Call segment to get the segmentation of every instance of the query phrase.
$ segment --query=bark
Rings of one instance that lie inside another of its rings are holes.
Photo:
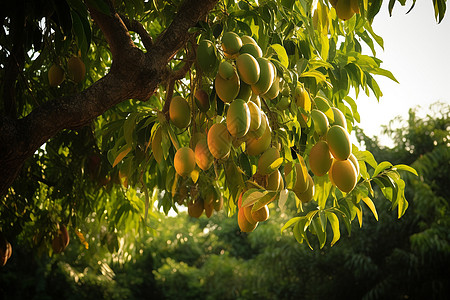
[[[160,83],[164,82],[170,74],[166,66],[180,48],[184,47],[190,36],[187,30],[192,27],[200,20],[214,7],[218,0],[185,0],[171,24],[153,43],[146,42],[147,52],[143,52],[136,47],[132,41],[127,27],[118,14],[105,15],[90,8],[91,16],[102,31],[109,45],[113,58],[111,70],[107,75],[82,92],[50,101],[33,110],[30,114],[21,119],[16,119],[10,116],[0,116],[0,164],[3,170],[0,176],[0,196],[4,196],[19,172],[25,160],[31,156],[41,145],[64,129],[76,128],[87,124],[92,120],[119,103],[129,99],[136,99],[145,100],[149,98]],[[138,28],[140,36],[146,36],[141,28],[134,24],[134,29]]]

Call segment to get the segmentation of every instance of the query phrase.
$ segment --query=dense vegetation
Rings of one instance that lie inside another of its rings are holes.
[[[450,263],[450,222],[448,185],[450,169],[449,133],[450,125],[450,105],[441,103],[433,105],[427,116],[423,116],[423,108],[411,109],[408,120],[396,120],[401,127],[386,127],[386,131],[395,142],[395,147],[386,149],[360,132],[359,138],[369,149],[384,159],[408,161],[420,172],[420,177],[408,176],[406,194],[411,201],[407,214],[399,220],[395,211],[390,211],[386,202],[376,196],[379,222],[370,214],[364,214],[362,228],[352,231],[351,236],[344,236],[333,248],[327,245],[321,250],[312,251],[305,245],[300,245],[286,232],[280,235],[279,223],[287,221],[289,216],[277,209],[269,220],[251,234],[241,233],[235,218],[228,218],[223,214],[218,214],[209,219],[203,216],[199,219],[191,218],[184,212],[175,217],[165,218],[159,226],[157,235],[143,235],[135,238],[136,249],[142,249],[128,261],[123,247],[109,255],[94,247],[87,250],[74,243],[61,255],[49,257],[45,254],[39,256],[23,246],[24,240],[16,240],[13,246],[18,250],[0,274],[0,294],[6,299],[163,299],[290,299],[294,298],[335,299],[445,299],[449,293],[450,281],[448,270]],[[354,230],[360,225],[353,223]]]

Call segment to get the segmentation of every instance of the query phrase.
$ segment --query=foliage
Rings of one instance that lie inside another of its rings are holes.
[[[359,120],[356,101],[348,95],[351,89],[378,97],[383,96],[374,76],[381,75],[396,80],[392,74],[381,66],[382,62],[376,57],[375,44],[383,47],[383,40],[372,31],[371,22],[382,4],[378,1],[360,1],[361,13],[346,21],[339,20],[328,2],[319,1],[317,7],[312,7],[312,1],[236,1],[220,1],[205,20],[190,29],[191,39],[174,57],[168,68],[175,72],[188,68],[179,80],[162,83],[147,101],[130,100],[122,102],[94,120],[90,126],[62,131],[43,145],[25,164],[19,176],[2,200],[0,226],[10,240],[19,240],[23,245],[36,246],[41,253],[51,253],[49,246],[59,223],[67,224],[76,248],[95,250],[89,254],[101,261],[106,257],[120,263],[130,261],[138,249],[137,237],[148,231],[154,233],[161,218],[156,210],[179,211],[176,196],[182,186],[189,187],[191,193],[184,203],[197,197],[205,197],[207,191],[212,189],[224,199],[226,215],[235,214],[238,196],[254,178],[258,158],[247,154],[242,146],[234,145],[227,161],[215,160],[213,168],[207,171],[197,170],[189,177],[183,178],[176,174],[173,163],[175,153],[180,146],[188,146],[191,136],[197,131],[205,131],[214,123],[223,121],[228,106],[217,97],[213,82],[217,68],[209,74],[191,62],[200,39],[211,39],[222,60],[221,43],[223,33],[230,31],[253,36],[267,58],[275,65],[289,99],[289,106],[285,111],[276,106],[282,95],[272,100],[262,100],[262,109],[269,118],[273,146],[280,148],[283,164],[304,157],[306,161],[311,148],[320,138],[314,128],[309,109],[296,105],[295,92],[298,87],[305,88],[315,108],[320,99],[332,107],[337,107],[344,113],[349,132]],[[2,18],[1,50],[0,65],[5,66],[12,50],[8,48],[14,37],[23,39],[23,65],[15,92],[19,97],[13,108],[4,105],[1,111],[21,118],[52,99],[80,91],[100,80],[111,69],[112,57],[103,34],[92,22],[87,6],[81,0],[65,1],[37,1],[25,5],[24,10],[33,12],[25,20],[26,34],[15,35],[13,20],[17,20],[20,12],[8,5]],[[293,192],[287,190],[267,192],[258,187],[245,195],[260,204],[269,199],[282,208],[285,199],[299,214],[287,221],[282,230],[292,226],[294,236],[298,242],[306,241],[311,247],[317,243],[310,238],[316,236],[322,249],[328,239],[333,245],[340,237],[340,224],[344,224],[350,233],[355,218],[361,224],[366,204],[375,216],[373,182],[377,185],[401,218],[408,206],[404,193],[406,184],[398,171],[405,170],[415,173],[413,169],[401,163],[394,165],[386,161],[378,163],[369,151],[361,151],[352,145],[361,169],[358,185],[347,195],[331,185],[328,176],[314,177],[316,191],[314,204],[302,205]],[[115,8],[124,19],[139,20],[151,37],[156,38],[172,23],[180,1],[116,1]],[[58,87],[48,87],[47,71],[54,62],[66,69],[65,62],[71,56],[81,56],[87,68],[86,80],[79,84],[68,78]],[[185,130],[180,130],[168,122],[167,107],[173,93],[187,98],[191,109],[191,126]],[[201,88],[208,90],[211,107],[205,114],[194,104],[194,92]],[[150,145],[158,128],[162,128],[162,162],[157,163]],[[109,14],[108,7],[103,0],[88,1],[94,10]],[[445,11],[445,1],[436,1],[439,20]],[[142,36],[131,32],[137,46],[144,51]],[[181,266],[181,275],[191,272],[191,263]],[[362,53],[362,43],[368,44],[372,55]],[[317,25],[313,20],[314,10],[320,12]],[[286,186],[291,187],[293,178],[284,178]],[[329,110],[325,109],[328,119],[334,120]],[[178,264],[165,257],[169,266]],[[200,249],[193,247],[190,251],[198,254]],[[160,277],[168,270],[160,269]],[[83,260],[81,253],[76,259]]]

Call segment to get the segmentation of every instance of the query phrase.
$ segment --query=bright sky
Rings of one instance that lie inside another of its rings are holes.
[[[397,3],[394,8],[392,17],[389,16],[387,5],[388,1],[384,1],[381,11],[375,18],[373,25],[374,31],[384,39],[384,51],[379,47],[377,51],[377,57],[383,61],[382,67],[391,71],[399,82],[398,84],[382,76],[375,77],[383,93],[379,104],[373,94],[368,99],[364,93],[360,94],[357,102],[361,120],[360,126],[368,136],[381,135],[381,125],[386,125],[396,116],[407,117],[409,108],[419,105],[424,109],[428,109],[431,103],[438,101],[450,103],[450,10],[447,11],[441,23],[437,25],[431,0],[426,1],[420,0],[409,14],[406,14],[410,6],[411,1],[407,1],[407,5],[403,7]],[[388,138],[382,138],[381,142],[386,145],[390,145]],[[369,50],[365,54],[371,55]]]

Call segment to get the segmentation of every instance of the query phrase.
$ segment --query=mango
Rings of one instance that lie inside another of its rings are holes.
[[[251,55],[247,53],[246,53],[239,55],[236,60],[236,65],[240,79],[244,82],[250,85],[255,84],[258,80],[260,76],[260,68],[258,63],[255,58]]]
[[[250,111],[247,104],[244,100],[240,99],[235,99],[230,105],[227,112],[226,122],[228,131],[232,136],[236,138],[240,138],[244,136],[248,131],[250,127],[251,116],[250,115]]]
[[[311,111],[311,101],[310,97],[308,93],[302,86],[298,85],[295,90],[294,96],[296,103],[297,107],[301,107],[303,109],[307,112]]]
[[[323,141],[319,141],[312,147],[309,156],[309,166],[314,175],[318,176],[322,176],[326,174],[330,168],[332,163],[333,159],[328,146],[327,142]]]
[[[200,111],[205,112],[209,110],[210,106],[209,96],[207,92],[202,89],[198,89],[195,91],[194,98],[195,96],[195,101]]]
[[[228,103],[232,102],[237,96],[239,94],[240,84],[240,80],[235,70],[233,75],[230,79],[226,79],[222,78],[218,73],[215,79],[215,86],[216,92],[219,97],[223,102]]]
[[[245,44],[241,47],[240,52],[241,55],[245,53],[247,53],[251,55],[255,58],[262,57],[263,54],[261,49],[257,44],[249,43],[247,44]]]
[[[336,6],[335,5],[336,13],[339,19],[346,20],[350,19],[354,14],[354,12],[351,5],[351,0],[338,0]]]
[[[358,176],[360,172],[360,168],[359,163],[357,159],[353,153],[351,153],[348,159],[352,162],[355,168],[355,169],[357,176]]]
[[[194,151],[191,148],[187,147],[181,147],[183,148],[179,148],[175,154],[174,159],[174,166],[176,171],[179,176],[185,177],[191,174],[191,173],[195,168],[196,164],[195,155]]]
[[[48,77],[49,85],[53,87],[59,86],[64,80],[65,78],[64,70],[58,65],[57,64],[53,64],[49,69],[48,73]]]
[[[314,128],[318,135],[321,136],[326,135],[328,128],[329,125],[327,117],[323,112],[316,109],[311,110],[311,116],[314,123]]]
[[[267,92],[263,94],[262,93],[262,97],[267,100],[271,100],[276,98],[278,95],[280,90],[279,86],[280,82],[280,80],[278,76],[276,76],[271,86]]]
[[[177,127],[181,129],[185,128],[190,124],[191,118],[191,112],[190,107],[188,103],[185,99],[180,96],[176,96],[172,98],[169,108],[169,116],[172,123]]]
[[[284,168],[285,177],[289,176],[290,172],[292,171],[293,167],[295,167],[296,173],[296,181],[292,190],[298,195],[306,191],[309,185],[308,178],[308,172],[303,158],[299,156],[299,163],[293,163],[291,162],[286,164]]]
[[[301,203],[306,203],[312,200],[314,195],[315,189],[315,187],[314,182],[312,178],[308,173],[308,187],[306,191],[302,193],[296,194],[298,198],[303,202]]]
[[[248,221],[246,217],[243,209],[239,209],[238,214],[238,225],[241,231],[244,232],[251,232],[257,227],[258,223],[259,222],[252,224]]]
[[[357,180],[357,175],[356,170],[353,164],[350,160],[333,160],[332,166],[329,171],[329,176],[330,180],[337,188],[343,192],[348,193],[356,186]]]
[[[251,44],[258,45],[256,41],[250,36],[246,35],[243,35],[241,38],[241,40],[244,46],[246,44]]]
[[[244,211],[244,214],[247,219],[247,220],[250,224],[254,224],[258,222],[257,221],[253,219],[251,210],[252,212],[253,205],[249,205],[251,206],[243,207],[244,208],[240,207],[242,208],[240,209]]]
[[[270,147],[271,141],[271,129],[268,123],[267,122],[267,118],[265,118],[266,122],[265,130],[263,134],[260,138],[249,138],[246,142],[246,150],[249,155],[257,156],[258,155],[262,153]]]
[[[251,211],[251,215],[253,219],[254,220],[258,222],[262,222],[267,220],[269,216],[269,210],[267,204],[260,209],[256,211],[252,212]]]
[[[276,191],[281,190],[284,186],[284,184],[283,179],[279,170],[276,170],[276,171],[267,176],[267,184],[265,184],[265,188],[268,190],[272,190]]]
[[[192,134],[189,142],[189,146],[195,151],[195,148],[198,142],[203,139],[206,140],[206,135],[204,133],[200,132],[196,132]]]
[[[67,65],[69,77],[76,83],[79,83],[83,81],[85,77],[86,71],[85,65],[83,61],[78,57],[76,56],[72,56],[68,61]]]
[[[267,117],[263,111],[261,110],[260,109],[261,115],[261,120],[260,125],[255,131],[249,132],[250,133],[246,136],[249,138],[255,138],[257,139],[261,137],[265,133],[267,125],[268,126],[269,126]]]
[[[205,200],[203,201],[205,214],[206,215],[208,219],[209,218],[211,217],[214,210],[213,202],[211,201],[207,201]]]
[[[238,95],[236,97],[237,99],[241,99],[245,101],[245,102],[249,102],[252,96],[252,93],[251,86],[242,81],[240,83],[240,87]]]
[[[219,64],[218,73],[222,78],[228,80],[232,78],[235,74],[236,71],[233,65],[227,61],[224,60]]]
[[[328,131],[326,137],[327,142],[331,153],[336,160],[347,160],[350,155],[352,146],[350,141],[350,137],[347,131],[342,127],[338,125],[333,125]]]
[[[262,118],[261,110],[259,108],[254,102],[250,101],[247,103],[250,113],[250,124],[249,131],[254,131],[258,129],[260,127]]]
[[[194,153],[195,155],[195,161],[196,163],[202,170],[207,171],[212,165],[214,161],[214,158],[209,150],[206,140],[207,139],[203,139],[199,141],[198,141],[196,145]]]
[[[268,175],[272,173],[278,169],[279,168],[274,168],[270,166],[280,157],[280,155],[279,150],[273,147],[270,147],[262,154],[258,160],[258,164],[257,169],[258,173],[262,175]]]
[[[204,72],[209,73],[213,71],[218,61],[216,49],[213,43],[209,40],[204,39],[200,41],[197,49],[196,58],[197,62],[200,67]]]
[[[260,68],[260,76],[258,80],[255,84],[252,84],[252,90],[254,94],[259,95],[266,93],[270,88],[275,78],[276,72],[276,70],[272,63],[268,59],[261,57],[256,58]]]
[[[208,148],[213,156],[217,159],[222,159],[226,157],[229,153],[231,148],[232,138],[228,131],[226,125],[219,123],[215,123],[217,124],[212,125],[208,132],[207,139]]]
[[[202,199],[200,198],[196,198],[198,199],[192,199],[192,200],[188,202],[188,213],[191,217],[198,218],[202,215],[204,209],[204,205]]]
[[[241,39],[236,33],[232,32],[227,32],[223,34],[222,41],[222,48],[224,52],[230,55],[232,55],[238,53],[241,48],[243,44]]]
[[[347,124],[346,119],[342,111],[335,107],[330,108],[332,109],[334,118],[332,125],[339,125],[343,127],[345,129],[347,129]]]

